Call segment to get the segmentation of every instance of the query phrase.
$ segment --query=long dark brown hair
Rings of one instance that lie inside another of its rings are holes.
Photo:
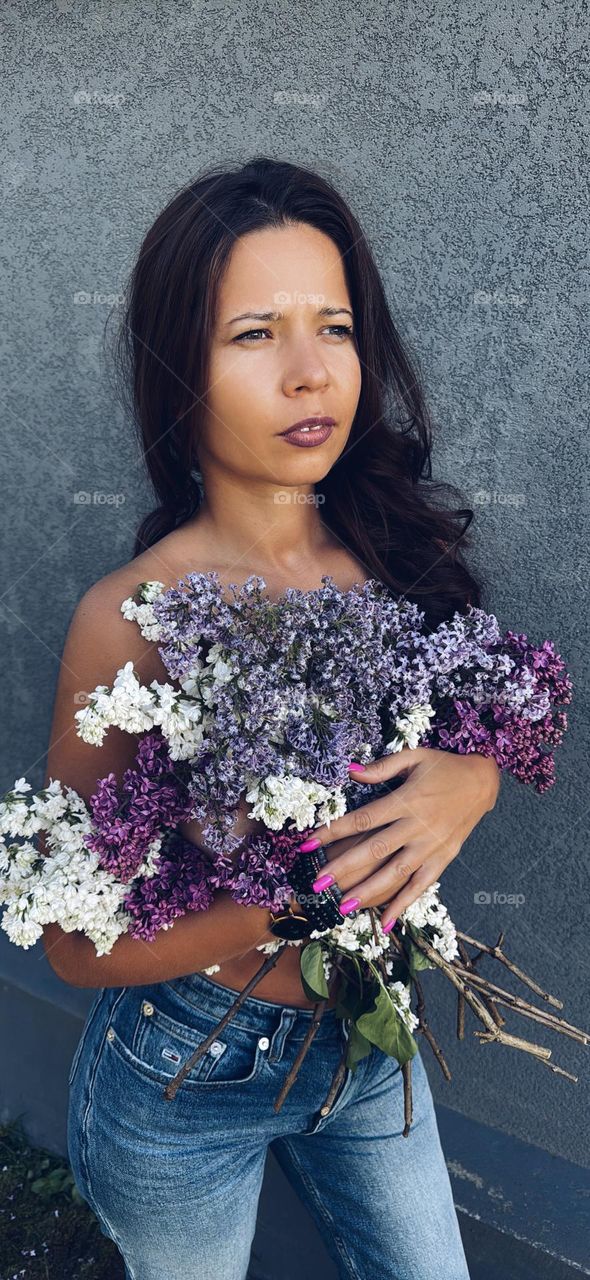
[[[322,520],[366,568],[368,573],[421,607],[429,627],[480,601],[480,586],[463,559],[461,545],[474,514],[468,507],[448,508],[442,499],[461,502],[462,496],[454,485],[432,482],[431,456],[432,430],[418,376],[416,359],[410,356],[394,324],[374,257],[360,226],[344,199],[322,175],[291,163],[259,157],[233,171],[223,167],[212,168],[177,192],[147,231],[127,285],[123,319],[115,339],[114,359],[118,392],[132,416],[159,505],[142,522],[136,534],[134,557],[189,519],[200,507],[203,492],[196,448],[207,391],[208,360],[219,287],[236,239],[257,230],[306,222],[331,238],[341,253],[355,320],[356,344],[362,371],[362,386],[354,422],[344,452],[314,491],[323,495]]]

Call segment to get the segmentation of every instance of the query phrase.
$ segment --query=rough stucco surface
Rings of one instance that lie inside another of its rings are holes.
[[[151,503],[129,426],[113,397],[98,354],[108,304],[74,302],[79,293],[117,294],[142,236],[173,190],[211,161],[241,162],[257,152],[319,166],[349,198],[371,239],[396,319],[419,359],[435,423],[434,473],[459,485],[476,514],[476,561],[488,585],[484,603],[507,625],[555,641],[575,680],[575,694],[565,746],[558,752],[558,784],[542,798],[505,779],[497,808],[481,824],[444,876],[444,896],[461,928],[492,943],[504,927],[509,955],[564,1001],[568,1020],[588,1025],[587,751],[582,750],[587,701],[588,511],[580,258],[586,220],[582,197],[581,15],[572,5],[425,5],[273,3],[16,3],[5,2],[1,19],[6,57],[3,94],[3,442],[5,531],[2,618],[9,655],[5,681],[2,792],[19,774],[40,785],[60,654],[73,607],[90,584],[131,557],[134,528]],[[512,1050],[479,1044],[469,1032],[463,1045],[454,1040],[455,1003],[443,982],[428,974],[425,983],[431,1020],[454,1073],[449,1087],[423,1047],[436,1100],[583,1165],[588,1160],[588,1051],[560,1037],[535,1035],[532,1024],[512,1021],[513,1030],[550,1044],[555,1060],[581,1077],[577,1086]],[[1,935],[0,964],[31,990],[48,990],[53,979],[39,948],[18,954]],[[477,902],[479,893],[525,895],[520,906]]]

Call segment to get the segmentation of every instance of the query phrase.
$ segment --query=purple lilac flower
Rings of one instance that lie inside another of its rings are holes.
[[[178,917],[190,911],[206,910],[212,904],[214,893],[209,881],[210,862],[194,844],[185,839],[176,831],[167,834],[158,858],[157,873],[151,877],[140,877],[123,900],[124,909],[134,918],[128,930],[131,936],[151,942],[159,930],[168,926]]]
[[[556,778],[552,750],[561,743],[567,724],[566,714],[557,707],[571,703],[572,685],[561,658],[548,640],[538,649],[526,637],[510,631],[499,641],[491,628],[492,649],[478,656],[472,647],[468,657],[461,646],[454,648],[455,657],[461,649],[461,665],[467,664],[467,676],[462,678],[454,671],[455,684],[449,683],[449,674],[453,669],[453,647],[445,645],[444,663],[436,651],[438,634],[449,630],[445,628],[438,628],[433,646],[433,668],[440,672],[444,667],[446,676],[436,678],[436,714],[425,740],[425,745],[463,754],[472,751],[494,758],[500,769],[508,771],[519,781],[533,784],[540,794],[549,788]],[[460,691],[460,697],[451,696],[453,687]]]
[[[247,837],[243,847],[234,862],[226,853],[216,859],[216,867],[209,877],[209,884],[214,887],[227,889],[236,901],[245,905],[264,906],[276,911],[288,901],[293,889],[288,880],[288,872],[299,854],[299,846],[311,832],[310,828],[304,831],[267,832]]]
[[[85,844],[98,855],[101,867],[123,881],[131,880],[147,855],[150,844],[163,828],[174,827],[180,822],[190,818],[192,809],[189,793],[182,775],[186,768],[171,760],[165,740],[158,730],[145,735],[140,741],[136,759],[136,767],[125,769],[121,788],[112,772],[98,782],[96,791],[89,801],[95,831],[85,837]]]

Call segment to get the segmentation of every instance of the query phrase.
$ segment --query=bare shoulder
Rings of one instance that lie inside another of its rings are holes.
[[[124,617],[121,608],[124,602],[134,595],[140,583],[148,581],[160,581],[166,589],[177,584],[189,569],[201,566],[188,564],[183,556],[183,541],[172,534],[161,540],[156,546],[96,581],[81,597],[72,617],[66,643],[84,651],[95,650],[100,659],[100,666],[112,676],[124,662],[132,660],[139,675],[144,679],[169,679],[158,653],[156,642],[147,641],[136,624]]]
[[[100,685],[111,687],[119,671],[130,660],[142,684],[149,686],[154,679],[164,683],[173,683],[160,657],[157,642],[148,640],[142,633],[136,622],[124,617],[121,608],[125,600],[134,595],[140,582],[159,580],[167,587],[174,584],[182,574],[180,565],[162,544],[158,543],[157,554],[145,553],[96,581],[80,598],[71,617],[59,666],[47,765],[47,775],[67,782],[87,798],[94,791],[97,776],[112,771],[120,778],[125,768],[133,764],[137,745],[134,736],[112,727],[100,749],[81,740],[76,731],[75,713],[85,706],[89,695]]]

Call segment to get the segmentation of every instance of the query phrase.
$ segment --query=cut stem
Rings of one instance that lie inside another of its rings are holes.
[[[411,1070],[412,1064],[411,1059],[402,1064],[402,1073],[404,1085],[404,1127],[402,1131],[402,1137],[408,1137],[411,1125],[413,1113],[412,1096],[412,1081]]]
[[[259,969],[248,982],[227,1011],[205,1040],[200,1043],[192,1055],[183,1065],[175,1077],[166,1086],[164,1090],[164,1097],[168,1100],[173,1100],[184,1079],[198,1060],[206,1053],[217,1036],[231,1020],[254,988],[260,981],[275,965],[286,948],[285,942],[278,949],[267,957]]]
[[[493,947],[483,943],[456,929],[457,938],[479,948],[483,952],[493,956],[508,968],[520,980],[543,999],[557,1008],[563,1009],[563,1002],[545,991],[534,980],[515,964],[507,958],[501,947],[505,935],[501,933],[497,944]]]
[[[273,1105],[275,1112],[278,1113],[297,1076],[302,1063],[318,1030],[328,999],[327,997],[315,1003],[311,1022],[302,1045],[279,1093]]]
[[[483,993],[484,990],[489,993],[488,998],[490,1002],[501,1004],[535,1020],[574,1039],[583,1044],[590,1044],[590,1033],[574,1026],[559,1018],[545,1009],[540,1009],[514,994],[498,986],[479,974],[475,974],[469,970],[456,966],[455,971]]]

